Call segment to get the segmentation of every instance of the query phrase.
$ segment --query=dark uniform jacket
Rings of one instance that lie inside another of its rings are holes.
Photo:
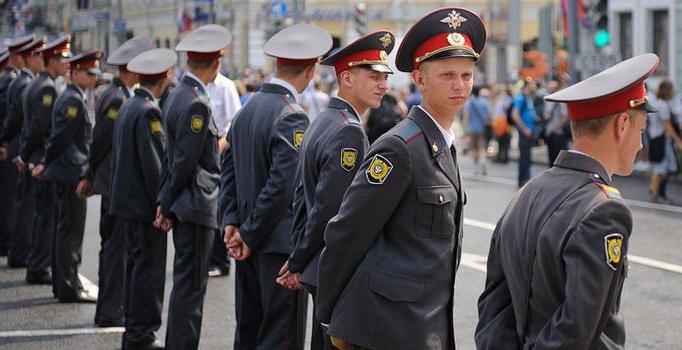
[[[118,78],[114,78],[112,82],[101,94],[95,110],[95,124],[93,130],[93,138],[90,151],[89,162],[89,176],[92,182],[92,192],[96,194],[100,194],[104,196],[109,196],[109,188],[111,180],[111,154],[114,123],[119,113],[119,109],[124,101],[130,97],[128,89],[122,81]]]
[[[294,227],[301,227],[302,231],[295,241],[295,247],[290,257],[288,266],[290,272],[302,272],[302,281],[313,286],[317,286],[317,278],[319,255],[324,245],[324,230],[330,219],[338,212],[343,196],[359,167],[369,146],[368,141],[359,117],[352,106],[339,98],[332,98],[327,108],[322,110],[311,124],[306,133],[301,150],[300,172],[302,176],[303,191],[297,191],[297,195],[303,195],[304,198],[294,200],[303,200],[306,215],[295,215]],[[298,222],[299,217],[303,219],[302,223]]]
[[[597,161],[586,155],[562,151],[553,167],[528,183],[512,201],[493,233],[488,261],[486,287],[479,300],[479,322],[476,332],[476,341],[478,349],[623,349],[625,338],[623,321],[619,313],[621,292],[628,267],[627,258],[628,242],[632,227],[631,213],[617,190],[611,187],[608,174]]]
[[[19,72],[16,79],[11,82],[8,88],[7,97],[7,114],[0,137],[0,143],[8,142],[10,145],[7,158],[11,159],[19,155],[20,139],[20,135],[24,117],[23,102],[23,95],[27,87],[34,77],[32,73],[26,68],[22,68]]]
[[[0,74],[0,135],[3,135],[4,124],[7,116],[8,98],[7,96],[10,84],[17,77],[18,70],[8,66],[5,66]]]
[[[118,111],[118,118],[114,124],[112,149],[111,186],[109,214],[117,217],[150,223],[154,220],[158,194],[162,180],[162,166],[165,156],[164,135],[161,117],[161,111],[149,90],[142,88],[137,88],[133,97],[124,103]]]
[[[459,176],[451,151],[434,121],[421,108],[413,108],[407,119],[375,141],[345,195],[338,214],[329,222],[324,235],[326,246],[320,258],[317,297],[317,315],[321,323],[329,323],[328,334],[361,346],[377,350],[454,349],[453,304],[454,278],[461,254],[463,197]]]
[[[211,228],[217,228],[217,205],[220,176],[220,167],[218,149],[218,131],[212,116],[207,94],[200,82],[186,75],[182,81],[170,94],[163,107],[162,113],[167,142],[167,175],[159,196],[163,214],[168,217],[174,216],[181,221],[187,221]]]
[[[221,190],[222,226],[233,225],[239,227],[241,236],[249,248],[260,253],[277,253],[290,254],[292,247],[292,225],[293,211],[292,206],[295,181],[299,158],[299,149],[309,121],[304,111],[292,97],[292,93],[282,86],[266,83],[236,115],[227,136],[231,146],[223,158],[223,170],[221,178],[223,185]]]
[[[69,83],[63,93],[59,95],[54,105],[52,113],[52,125],[45,154],[46,178],[54,182],[71,185],[75,185],[87,174],[89,149],[92,135],[92,122],[88,114],[84,93],[81,89]]]
[[[57,93],[54,81],[47,72],[41,72],[36,79],[33,80],[26,89],[23,101],[24,119],[21,134],[21,143],[20,154],[24,162],[36,164],[42,161],[45,155],[45,148],[50,132],[52,108],[57,98]]]

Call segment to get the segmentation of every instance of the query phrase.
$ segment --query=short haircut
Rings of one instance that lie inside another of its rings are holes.
[[[613,120],[623,113],[627,113],[632,118],[636,116],[634,110],[626,110],[626,111],[614,113],[600,118],[580,121],[571,121],[570,124],[572,133],[575,138],[582,137],[588,137],[593,139],[600,135]]]
[[[312,65],[298,66],[293,66],[280,64],[276,64],[275,68],[276,74],[281,75],[293,76],[297,76],[301,74]]]
[[[166,78],[167,77],[160,77],[162,78],[150,79],[140,80],[139,83],[142,86],[146,88],[151,88],[157,86],[162,80]]]
[[[195,69],[206,69],[210,68],[215,61],[217,61],[217,59],[209,60],[193,60],[187,59],[187,64],[190,68]]]

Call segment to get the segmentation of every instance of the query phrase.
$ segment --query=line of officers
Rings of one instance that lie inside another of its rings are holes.
[[[0,79],[2,117],[3,199],[14,198],[7,259],[11,267],[27,266],[27,283],[52,283],[54,296],[62,302],[98,302],[95,323],[104,327],[124,321],[123,349],[198,349],[209,263],[217,231],[236,264],[236,321],[234,349],[303,349],[308,292],[314,301],[312,349],[454,349],[453,288],[462,248],[462,212],[466,200],[450,128],[472,89],[474,67],[486,43],[486,30],[477,14],[461,8],[443,8],[426,15],[408,31],[396,55],[396,68],[410,75],[424,95],[423,104],[412,109],[406,119],[369,146],[361,115],[379,105],[388,87],[389,61],[396,39],[390,31],[373,32],[328,55],[333,40],[327,31],[310,24],[295,24],[274,35],[264,46],[264,52],[275,59],[275,73],[236,115],[226,137],[230,146],[221,154],[206,87],[219,74],[221,53],[230,43],[230,33],[220,25],[204,25],[185,36],[174,50],[152,48],[149,38],[134,37],[110,54],[107,63],[118,67],[118,76],[100,97],[95,112],[96,124],[89,118],[85,91],[94,88],[102,52],[93,50],[70,58],[67,36],[45,45],[33,36],[15,40],[2,58],[10,60]],[[482,348],[517,348],[515,341],[527,342],[522,318],[503,311],[516,304],[515,290],[496,291],[501,282],[488,285],[481,300],[482,322],[499,323],[499,329],[480,324]],[[78,278],[87,196],[101,194],[100,298],[83,288]],[[606,194],[611,174],[585,153],[563,153],[557,163],[559,175],[574,179],[589,178],[581,198],[573,201],[579,213],[584,203],[614,203]],[[339,90],[311,124],[297,97],[309,85],[317,63],[335,67]],[[622,270],[621,250],[630,230],[620,226],[607,237],[596,237],[594,262],[603,272],[592,286],[608,286],[608,299],[620,294],[622,283],[609,287],[610,271]],[[165,345],[154,334],[161,326],[167,234],[172,229],[175,252]],[[178,51],[187,53],[187,72],[161,104]],[[614,311],[604,310],[607,328],[584,330],[590,339],[607,339],[610,332],[621,333],[622,324],[608,322]],[[641,83],[645,75],[629,68],[625,86],[598,87],[613,93]],[[594,99],[598,92],[583,88],[581,94],[555,99],[562,102]],[[17,170],[16,193],[12,198],[8,174],[10,165]],[[59,94],[54,80],[68,72],[70,80],[64,91]],[[612,206],[610,215],[630,216],[622,205]],[[30,201],[35,201],[34,218],[21,217],[29,212]],[[120,284],[124,285],[122,302],[113,295]],[[566,329],[566,344],[579,335]],[[514,263],[491,259],[491,264],[518,266]],[[504,277],[498,268],[488,282]],[[536,194],[531,183],[523,193]],[[118,272],[116,264],[125,266],[125,274]],[[556,233],[568,226],[556,223]],[[617,348],[622,340],[614,339],[610,344]],[[533,290],[534,299],[544,292]]]

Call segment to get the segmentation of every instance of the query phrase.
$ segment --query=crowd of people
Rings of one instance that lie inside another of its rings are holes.
[[[4,203],[3,239],[10,267],[27,267],[27,284],[51,284],[58,302],[97,302],[95,324],[102,327],[124,326],[123,349],[197,349],[208,277],[227,275],[232,257],[236,262],[235,293],[237,327],[233,349],[302,349],[303,290],[313,298],[313,349],[393,349],[454,348],[453,300],[455,276],[462,252],[463,209],[466,202],[453,128],[463,131],[478,174],[488,173],[488,158],[507,163],[515,143],[518,150],[518,186],[524,188],[505,213],[492,238],[486,288],[480,300],[477,346],[496,350],[514,341],[544,343],[623,344],[618,302],[627,268],[624,258],[633,219],[618,190],[611,186],[612,175],[630,175],[649,111],[645,156],[652,165],[651,193],[653,200],[668,203],[665,184],[678,169],[676,150],[682,149],[672,84],[665,80],[648,99],[642,83],[659,64],[656,54],[639,55],[611,69],[624,78],[616,82],[599,75],[568,88],[565,79],[543,83],[529,78],[503,86],[474,86],[475,65],[485,47],[486,29],[477,14],[461,8],[442,8],[427,15],[409,30],[397,53],[395,67],[412,77],[413,86],[391,90],[389,56],[396,41],[391,31],[375,31],[328,55],[333,40],[328,32],[312,24],[295,24],[277,33],[265,44],[264,53],[275,60],[272,77],[250,68],[232,80],[220,73],[222,51],[228,46],[230,34],[221,25],[200,26],[182,39],[175,49],[153,49],[149,37],[134,37],[109,54],[106,63],[117,71],[108,77],[99,70],[104,53],[96,50],[70,57],[68,35],[49,43],[33,36],[14,40],[0,62],[9,63],[0,79],[3,120],[0,136]],[[99,295],[84,288],[78,276],[88,196],[101,195],[100,228]],[[527,241],[568,240],[571,251],[542,254],[543,288],[536,289],[524,273],[538,266],[524,259],[536,251]],[[158,337],[165,284],[166,232],[172,231],[175,251],[165,346]],[[532,148],[545,143],[550,171],[531,180]],[[575,312],[576,329],[555,326],[551,316],[558,308]],[[541,312],[530,307],[520,319],[511,304],[543,300]],[[173,75],[179,52],[188,55],[183,75]],[[569,208],[544,231],[544,223],[565,203]],[[593,293],[560,295],[564,287],[571,291],[586,287]],[[601,304],[595,305],[594,293],[602,293]],[[528,269],[504,270],[524,263]],[[611,218],[605,223],[595,211]],[[560,280],[562,272],[573,278]]]

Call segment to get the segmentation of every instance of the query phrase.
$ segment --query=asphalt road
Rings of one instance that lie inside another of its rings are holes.
[[[649,204],[646,192],[646,179],[642,178],[616,179],[617,184],[630,203],[635,222],[630,251],[632,265],[624,289],[622,312],[626,323],[628,349],[682,349],[682,312],[682,255],[680,251],[682,244],[682,208]],[[94,305],[56,303],[48,286],[28,286],[23,283],[25,269],[7,269],[5,258],[0,258],[0,349],[119,349],[121,328],[93,328]],[[469,201],[465,208],[464,253],[455,288],[456,300],[455,315],[458,349],[473,349],[473,334],[477,321],[476,303],[485,281],[485,261],[492,229],[510,199],[516,191],[516,162],[505,165],[491,165],[488,176],[474,176],[472,162],[465,156],[461,156],[461,166]],[[231,349],[235,326],[234,311],[234,280],[231,275],[227,278],[210,279],[204,309],[201,349]],[[95,284],[97,280],[97,256],[99,249],[98,225],[99,197],[88,201],[88,214],[80,273]],[[169,239],[165,308],[171,288],[172,239]],[[672,196],[682,197],[679,184],[671,188]],[[159,331],[159,337],[165,337],[165,324]],[[539,166],[535,166],[534,174],[544,169]]]

